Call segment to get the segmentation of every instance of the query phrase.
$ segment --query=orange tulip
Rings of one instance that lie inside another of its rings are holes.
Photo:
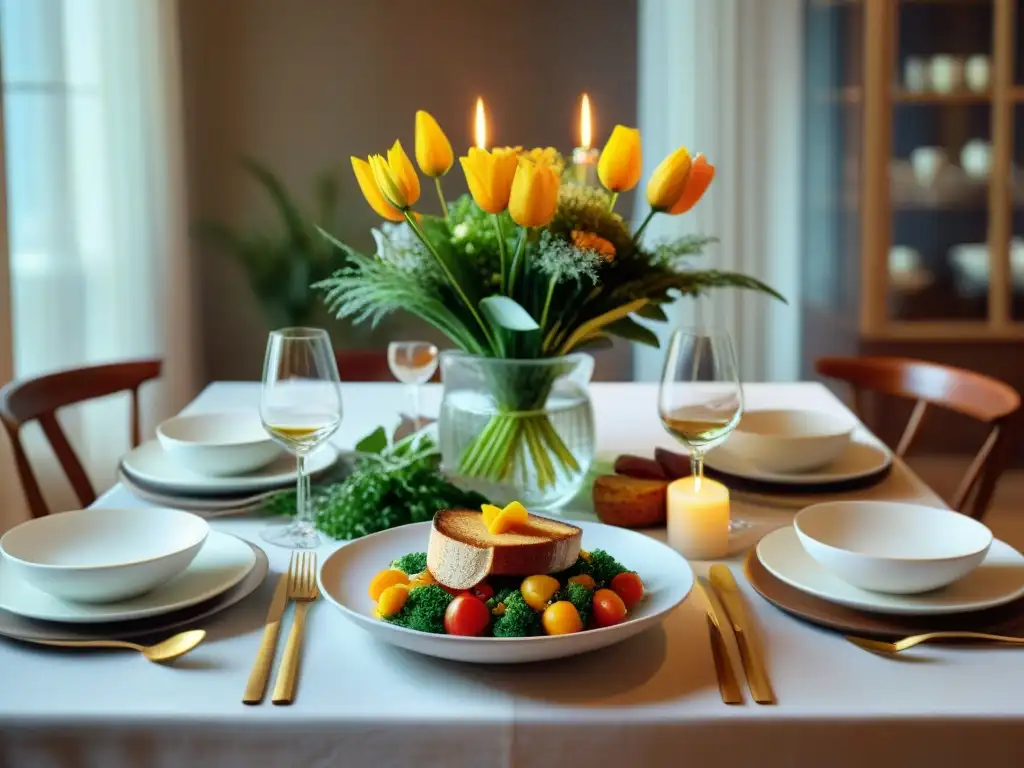
[[[652,208],[659,211],[665,211],[671,209],[678,201],[686,189],[691,168],[692,161],[689,153],[685,147],[681,147],[672,153],[661,162],[652,175],[647,186],[647,200]]]
[[[383,197],[374,179],[372,170],[368,162],[356,157],[351,157],[351,164],[359,186],[364,196],[371,207],[380,217],[392,221],[400,221],[404,220],[403,214]]]
[[[605,188],[616,194],[627,191],[636,186],[640,179],[642,171],[641,140],[639,130],[620,125],[616,125],[607,143],[601,152],[598,164],[598,175]]]
[[[518,165],[517,152],[511,148],[496,148],[490,152],[477,147],[471,147],[466,157],[460,157],[460,162],[464,170],[471,195],[479,207],[487,213],[496,214],[500,213],[508,207],[513,182]]]
[[[691,210],[704,194],[714,177],[715,173],[715,167],[707,161],[703,154],[698,154],[693,158],[688,179],[684,190],[677,202],[668,209],[667,213],[674,215],[682,214]]]

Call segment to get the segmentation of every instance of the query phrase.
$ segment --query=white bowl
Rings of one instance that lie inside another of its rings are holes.
[[[37,588],[58,598],[74,602],[106,603],[128,599],[148,592],[184,571],[202,548],[209,531],[207,522],[194,514],[173,509],[155,508],[120,509],[112,508],[94,508],[53,514],[23,523],[11,529],[0,538],[0,552],[15,575]]]
[[[781,473],[795,473],[808,472],[823,467],[839,458],[849,445],[855,424],[848,418],[822,412],[798,410],[761,410],[745,412],[736,428],[727,441],[729,451],[748,460],[764,470]]]
[[[952,510],[902,503],[866,501],[816,503],[795,515],[794,526],[798,537],[806,552],[821,565],[843,581],[865,590],[893,594],[917,594],[941,588],[960,579],[972,571],[984,560],[993,540],[992,532],[980,522]]]
[[[267,433],[256,413],[240,412],[205,413],[175,417],[162,422],[157,429],[157,436],[162,449],[183,467],[201,474],[215,476],[231,476],[249,473],[268,465],[282,454],[283,450]]]

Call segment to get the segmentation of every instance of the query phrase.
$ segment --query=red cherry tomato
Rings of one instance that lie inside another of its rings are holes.
[[[636,573],[630,572],[624,572],[617,575],[611,580],[610,587],[622,600],[628,610],[632,610],[635,605],[643,598],[644,592],[644,586],[641,579]]]
[[[453,588],[443,585],[438,582],[437,585],[453,596],[457,596],[466,592],[465,590]]]
[[[478,636],[485,630],[490,621],[491,615],[484,601],[469,593],[464,593],[452,600],[445,611],[444,626],[447,634],[465,636]]]
[[[485,602],[494,596],[495,592],[494,588],[489,584],[485,582],[481,582],[472,588],[472,593],[477,597]]]
[[[600,589],[594,594],[592,610],[593,619],[599,627],[611,626],[622,622],[626,616],[626,608],[622,599],[613,591],[609,589]]]

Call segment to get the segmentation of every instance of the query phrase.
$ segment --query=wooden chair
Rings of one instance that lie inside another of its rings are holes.
[[[81,463],[56,419],[57,410],[66,406],[124,391],[131,390],[131,445],[136,448],[140,441],[139,388],[145,382],[160,377],[162,364],[160,360],[141,360],[64,370],[34,378],[10,382],[0,390],[0,418],[10,438],[20,479],[33,517],[42,517],[50,512],[28,460],[20,436],[21,426],[32,421],[38,421],[83,508],[96,500],[96,494]]]
[[[389,367],[386,349],[338,349],[335,353],[341,381],[360,382],[392,382],[396,380]],[[440,382],[440,372],[439,367],[429,381],[433,382]]]
[[[1007,462],[1017,426],[1015,417],[1020,407],[1020,396],[1016,390],[1004,382],[967,370],[914,359],[887,357],[865,357],[861,358],[823,358],[816,361],[816,370],[821,375],[846,382],[853,389],[856,411],[863,417],[866,406],[865,396],[868,391],[917,401],[896,449],[896,455],[903,457],[912,444],[930,404],[959,413],[990,426],[989,435],[968,468],[953,498],[952,507],[979,520],[986,514],[997,482]]]

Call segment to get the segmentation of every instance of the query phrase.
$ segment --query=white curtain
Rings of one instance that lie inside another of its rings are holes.
[[[663,157],[680,145],[705,153],[716,168],[716,178],[705,198],[688,214],[676,217],[658,216],[650,223],[648,238],[668,237],[694,232],[717,236],[721,242],[707,250],[706,265],[751,274],[771,284],[789,299],[788,307],[746,292],[723,290],[699,301],[681,300],[672,307],[670,323],[658,329],[663,349],[674,325],[700,322],[726,328],[733,335],[743,380],[789,380],[799,376],[799,222],[801,158],[800,145],[802,75],[802,2],[792,0],[640,0],[639,126],[644,140],[645,179]],[[656,380],[660,374],[663,350],[635,347],[634,375],[637,380]],[[645,197],[638,195],[635,219],[646,215]]]
[[[14,376],[26,377],[61,368],[142,357],[164,358],[164,379],[144,392],[144,431],[151,433],[154,421],[179,408],[194,394],[193,331],[183,167],[184,162],[178,52],[177,3],[172,0],[0,0],[0,20],[4,89],[4,122],[11,312],[0,323],[10,323],[14,349]],[[81,407],[61,418],[95,485],[101,490],[113,481],[118,457],[128,448],[127,395]],[[33,456],[52,508],[63,509],[75,503],[41,437],[30,432]]]

